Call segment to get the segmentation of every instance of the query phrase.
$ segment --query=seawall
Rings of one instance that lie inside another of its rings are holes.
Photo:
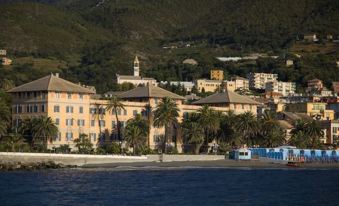
[[[136,156],[110,155],[97,155],[75,154],[65,154],[43,153],[27,153],[5,152],[0,152],[0,162],[5,162],[14,163],[19,162],[24,163],[28,163],[47,162],[51,161],[57,164],[70,165],[74,165],[78,166],[89,165],[117,163],[126,163],[149,162],[157,162],[161,161],[165,162],[188,161],[212,161],[225,159],[224,155],[158,155]]]

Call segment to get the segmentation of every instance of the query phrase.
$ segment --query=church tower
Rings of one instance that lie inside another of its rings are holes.
[[[134,63],[134,76],[139,76],[139,69],[140,71],[139,61],[137,56],[135,56]]]

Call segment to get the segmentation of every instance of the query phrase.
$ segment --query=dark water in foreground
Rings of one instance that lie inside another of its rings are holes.
[[[339,170],[266,169],[204,169],[200,168],[190,169],[175,168],[158,170],[150,169],[126,170],[117,169],[105,170],[65,170],[22,172],[0,172],[0,206],[15,205],[92,205],[195,205],[339,205]]]

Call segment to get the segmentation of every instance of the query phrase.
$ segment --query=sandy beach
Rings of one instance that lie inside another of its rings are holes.
[[[81,167],[84,168],[108,168],[127,167],[148,168],[152,167],[157,168],[176,168],[174,167],[183,168],[192,168],[196,167],[203,168],[296,168],[294,167],[290,167],[280,163],[267,162],[263,161],[246,161],[224,160],[217,160],[215,161],[188,161],[182,162],[178,161],[174,162],[146,162],[124,163],[119,163],[97,164],[87,164]],[[305,163],[300,165],[301,166],[297,168],[332,169],[339,169],[339,163]]]

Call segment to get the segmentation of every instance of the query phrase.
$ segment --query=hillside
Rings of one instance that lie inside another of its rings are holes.
[[[228,74],[243,74],[248,71],[267,70],[258,62],[252,67],[217,63],[214,57],[218,56],[239,55],[255,52],[263,52],[283,56],[290,52],[305,52],[305,59],[300,59],[300,65],[307,65],[304,61],[318,62],[318,58],[333,62],[338,56],[338,46],[334,44],[316,45],[306,46],[294,41],[298,37],[302,38],[302,34],[315,33],[321,38],[325,38],[327,34],[332,34],[335,38],[339,33],[339,2],[328,0],[319,1],[315,0],[274,0],[241,1],[235,0],[189,0],[185,1],[175,0],[102,0],[98,1],[88,0],[18,0],[12,1],[0,0],[0,26],[2,30],[0,34],[0,48],[8,49],[10,57],[15,58],[21,57],[36,58],[35,64],[24,65],[22,61],[14,61],[13,70],[23,67],[30,67],[27,71],[34,70],[39,76],[51,71],[50,68],[43,69],[40,65],[46,65],[44,59],[55,59],[64,62],[62,67],[53,67],[55,71],[60,71],[70,80],[96,85],[99,91],[103,91],[114,88],[112,80],[116,73],[127,74],[132,72],[131,61],[136,54],[140,56],[142,61],[142,73],[153,76],[161,80],[171,79],[188,80],[208,76],[208,70],[216,66],[223,68]],[[188,56],[197,59],[200,63],[197,68],[187,68],[179,63]],[[291,71],[282,69],[281,61],[276,63],[269,69],[281,72],[283,77],[287,79]],[[334,64],[326,62],[329,72],[336,68]],[[16,84],[27,81],[31,78],[24,78],[20,80],[13,79]],[[301,84],[306,81],[302,76],[296,80]],[[174,45],[176,49],[162,49],[170,45]],[[319,63],[308,66],[316,69]],[[315,72],[307,75],[313,76],[319,73]],[[339,79],[336,75],[328,78]],[[1,77],[12,79],[10,75]]]

